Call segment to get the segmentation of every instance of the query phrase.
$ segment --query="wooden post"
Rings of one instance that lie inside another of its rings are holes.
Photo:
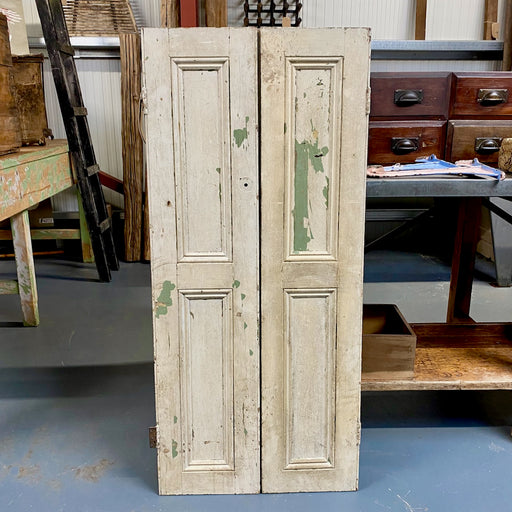
[[[179,22],[180,18],[179,0],[161,0],[160,9],[161,27],[168,28],[174,28],[180,26]]]
[[[502,71],[507,71],[511,70],[512,60],[512,0],[506,0],[505,12],[504,31],[503,40],[504,38],[503,60],[502,67]]]
[[[139,105],[141,86],[141,57],[140,36],[136,34],[120,34],[121,78],[122,112],[122,147],[125,217],[124,235],[125,245],[125,261],[139,261],[141,257],[143,186],[143,144],[138,130],[139,114]]]
[[[498,16],[498,0],[486,0],[485,3],[484,26],[484,40],[488,40],[497,39],[499,35],[499,26],[497,22]]]
[[[415,40],[424,40],[426,35],[426,27],[427,5],[427,0],[416,0],[416,9],[415,32]]]
[[[227,0],[205,0],[206,26],[211,27],[227,27]]]

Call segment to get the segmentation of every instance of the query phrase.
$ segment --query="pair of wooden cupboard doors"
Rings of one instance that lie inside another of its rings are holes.
[[[358,474],[363,241],[368,100],[369,33],[367,29],[224,29],[145,29],[143,35],[143,61],[147,103],[147,143],[150,216],[159,490],[161,494],[200,494],[356,490]]]

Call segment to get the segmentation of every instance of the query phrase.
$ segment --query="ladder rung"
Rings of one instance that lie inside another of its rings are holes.
[[[111,219],[112,218],[108,217],[99,224],[99,228],[101,233],[103,233],[109,229],[110,229],[111,225]]]
[[[87,116],[88,113],[86,108],[84,107],[73,107],[73,115],[76,117],[80,117]]]
[[[94,165],[87,167],[87,174],[89,177],[94,175],[101,171],[99,165],[95,164]]]
[[[75,54],[73,47],[71,45],[64,43],[62,44],[58,44],[58,51],[60,51],[62,53],[72,56],[76,55]]]

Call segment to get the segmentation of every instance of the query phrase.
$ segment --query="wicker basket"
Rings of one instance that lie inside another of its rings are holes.
[[[94,36],[101,37],[116,36],[120,33],[132,33],[137,32],[137,27],[130,4],[128,0],[62,0],[63,8],[68,30],[70,36]]]

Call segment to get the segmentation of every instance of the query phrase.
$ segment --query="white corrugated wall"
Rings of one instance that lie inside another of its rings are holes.
[[[119,59],[79,58],[76,63],[85,104],[89,113],[88,119],[97,159],[102,170],[122,180],[121,135],[120,67]],[[372,28],[372,39],[414,39],[415,0],[302,0],[303,8],[301,15],[304,27],[355,26],[367,26]],[[482,38],[483,28],[483,17],[485,0],[428,0],[426,38],[432,40],[477,40]],[[498,69],[499,63],[490,61],[372,61],[372,70],[425,71],[489,70]],[[49,124],[57,137],[65,137],[50,70],[45,65],[45,78],[46,96]],[[130,0],[139,26],[159,26],[159,16],[160,0]],[[42,36],[34,0],[23,0],[25,15],[29,36]],[[243,0],[228,0],[228,17],[230,25],[241,25],[243,21]],[[76,199],[72,193],[63,193],[54,202],[57,210],[76,210]],[[122,196],[105,189],[106,199],[117,206],[122,206]],[[504,1],[500,0],[499,20],[504,19]]]

